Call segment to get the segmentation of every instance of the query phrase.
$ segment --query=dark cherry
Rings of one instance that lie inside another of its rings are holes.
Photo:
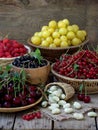
[[[84,94],[78,94],[77,96],[78,100],[83,101],[85,96]]]
[[[34,86],[30,86],[29,89],[29,91],[36,91],[38,89]]]
[[[14,90],[13,86],[8,86],[8,88],[7,88],[9,93],[13,93],[14,91]]]
[[[30,96],[34,98],[37,96],[35,91],[30,91]]]
[[[0,107],[1,109],[2,105],[0,102]]]
[[[20,97],[14,97],[13,100],[13,104],[16,105],[20,105],[21,103]]]
[[[37,90],[36,93],[36,99],[39,99],[42,95],[41,91]]]
[[[22,100],[21,102],[22,106],[24,106],[28,105],[28,102],[26,100]]]
[[[5,101],[12,101],[13,97],[11,96],[13,95],[7,94],[6,93],[4,97]]]
[[[26,93],[20,93],[19,95],[20,99],[26,99]]]
[[[3,107],[8,108],[12,107],[11,106],[11,103],[7,101],[5,101],[3,105]]]
[[[85,96],[83,100],[85,103],[89,103],[91,100],[90,96],[86,95],[88,96]]]
[[[28,104],[32,104],[35,103],[35,99],[30,97],[27,99]]]

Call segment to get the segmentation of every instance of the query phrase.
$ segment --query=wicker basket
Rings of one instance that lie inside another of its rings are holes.
[[[30,46],[31,46],[32,50],[36,50],[34,49],[39,48],[43,57],[48,60],[52,62],[56,61],[54,60],[60,57],[61,55],[67,51],[69,51],[67,53],[71,54],[75,53],[82,45],[83,47],[89,42],[88,38],[81,44],[76,46],[72,46],[64,48],[65,47],[51,48],[45,47],[37,46],[31,43],[30,39],[27,40],[29,41],[27,41]]]
[[[19,58],[18,57],[14,57],[12,58],[0,58],[0,65],[2,68],[2,70],[5,70],[6,66],[11,63],[12,63],[12,62],[15,58]],[[30,47],[29,47],[25,45],[25,46],[28,50],[28,53],[32,52],[31,51]]]
[[[85,89],[89,95],[90,94],[98,93],[98,79],[84,79],[86,80],[82,79],[79,79],[71,78],[64,76],[63,76],[59,74],[53,70],[53,63],[51,66],[51,71],[58,81],[67,83],[71,85],[73,88],[74,86],[74,88],[77,94],[78,91],[79,93],[79,88],[81,84],[84,84],[85,87],[83,88],[83,92],[85,92]]]
[[[47,89],[50,89],[48,88],[54,85],[55,85],[61,88],[66,96],[65,99],[65,101],[70,100],[68,99],[72,98],[75,93],[75,91],[73,87],[69,84],[60,82],[52,82],[54,83],[50,83],[45,86],[45,91],[47,91]]]

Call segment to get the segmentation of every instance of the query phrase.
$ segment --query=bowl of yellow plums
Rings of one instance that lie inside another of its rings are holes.
[[[43,56],[48,60],[52,62],[53,62],[57,59],[64,53],[71,54],[75,53],[78,49],[83,48],[88,42],[87,34],[86,30],[80,29],[80,27],[76,24],[71,24],[69,20],[67,19],[57,21],[55,20],[48,21],[50,22],[45,26],[42,26],[40,31],[39,32],[35,32],[28,40],[27,42],[31,47],[34,51],[37,48],[39,48],[41,52],[42,56]]]

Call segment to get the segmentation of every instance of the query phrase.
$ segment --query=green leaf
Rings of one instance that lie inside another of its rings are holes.
[[[75,64],[74,65],[74,70],[77,71],[78,71],[79,67],[79,65]]]
[[[2,66],[0,66],[0,71],[2,71]]]
[[[23,69],[20,74],[21,76],[22,81],[25,81],[26,79],[26,73],[24,69]]]
[[[38,58],[39,64],[43,58],[41,55],[41,53],[39,49],[38,48],[34,51],[36,52],[31,52],[30,55],[35,57],[37,60]]]
[[[7,65],[6,67],[6,71],[10,71],[12,67],[11,65]]]
[[[81,94],[84,86],[82,83],[79,87],[79,92],[80,90]]]

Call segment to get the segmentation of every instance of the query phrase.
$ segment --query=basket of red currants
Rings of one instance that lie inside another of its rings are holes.
[[[18,42],[18,41],[6,38],[2,39],[4,40],[0,40],[0,66],[4,69],[7,67],[5,66],[9,64],[17,57],[19,57],[26,54],[31,52],[30,46],[29,48],[28,46],[21,44],[23,43]]]
[[[51,70],[54,76],[60,81],[62,81],[70,84],[75,88],[76,92],[83,91],[81,92],[90,93],[98,93],[98,55],[97,51],[85,50],[81,50],[77,52],[72,55],[64,54],[54,63],[51,66]]]

